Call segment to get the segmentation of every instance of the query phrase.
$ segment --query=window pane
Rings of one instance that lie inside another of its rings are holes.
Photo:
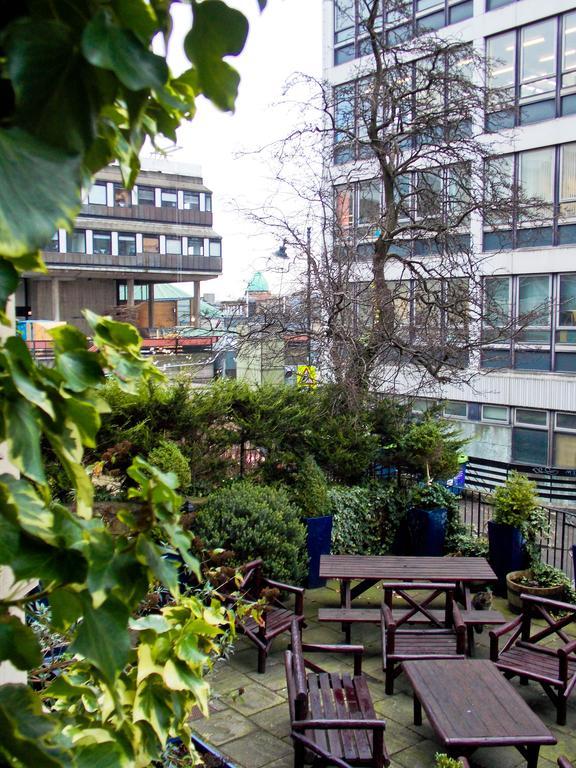
[[[555,89],[556,55],[556,19],[552,19],[527,26],[522,29],[521,38],[521,97],[536,97]]]
[[[336,130],[335,139],[336,143],[351,141],[353,137],[354,123],[354,106],[355,96],[354,85],[348,85],[339,86],[334,88],[334,96],[335,126]]]
[[[136,239],[135,235],[131,234],[118,234],[118,251],[119,255],[135,255],[136,251]]]
[[[200,238],[192,238],[188,237],[188,254],[191,255],[201,256],[203,253],[203,240]]]
[[[517,408],[515,414],[515,419],[516,423],[527,424],[538,426],[547,426],[547,412],[534,410],[522,409]]]
[[[68,244],[67,251],[73,253],[86,253],[86,235],[84,230],[75,230],[71,233],[67,234],[67,240]]]
[[[380,183],[377,179],[366,182],[361,182],[359,186],[359,203],[358,224],[365,224],[376,225],[380,219],[380,195],[381,197]]]
[[[181,238],[166,237],[166,253],[171,254],[178,255],[182,253],[182,243]]]
[[[114,183],[114,205],[120,207],[129,207],[131,204],[131,192],[123,187],[122,185]]]
[[[335,203],[336,213],[336,220],[340,233],[345,232],[353,226],[354,219],[353,192],[352,188],[348,187],[338,187],[336,190],[336,199]]]
[[[51,239],[45,245],[43,248],[44,251],[53,252],[59,252],[59,235],[58,231],[53,234]]]
[[[209,240],[209,256],[214,257],[220,257],[222,252],[221,247],[221,240]]]
[[[353,38],[355,26],[355,17],[354,0],[335,0],[334,7],[334,18],[335,42],[343,42],[348,39]]]
[[[155,206],[155,199],[154,188],[142,186],[138,186],[137,194],[138,200],[138,204],[142,205]]]
[[[556,416],[556,424],[557,428],[561,428],[565,429],[576,430],[576,414],[568,413],[558,413]]]
[[[508,424],[509,418],[508,408],[503,406],[487,405],[482,405],[482,419],[488,421],[494,421]]]
[[[494,327],[501,327],[505,325],[509,322],[510,314],[510,281],[508,277],[500,278],[488,278],[484,280],[485,300],[484,316],[486,324]]]
[[[554,466],[573,469],[576,465],[576,435],[560,434],[556,433],[554,436]]]
[[[553,183],[554,147],[520,153],[519,180],[524,194],[529,198],[537,198],[547,202],[552,202],[553,194],[552,189]]]
[[[441,171],[429,171],[418,174],[417,204],[418,216],[422,218],[435,217],[440,217],[442,210],[442,180]]]
[[[444,405],[443,409],[443,413],[448,416],[453,416],[466,418],[467,414],[467,403],[463,402],[455,401],[447,401]]]
[[[208,213],[212,211],[212,195],[206,192],[205,197],[205,209]]]
[[[576,275],[560,275],[559,300],[559,325],[564,326],[576,326]]]
[[[199,210],[200,206],[200,194],[197,192],[191,192],[185,191],[183,195],[183,201],[184,209]]]
[[[546,430],[535,430],[520,428],[514,428],[512,432],[512,459],[515,461],[523,462],[535,465],[548,465],[548,434]]]
[[[111,254],[111,237],[110,233],[94,232],[93,235],[93,254]]]
[[[166,207],[177,208],[177,192],[173,191],[161,190],[161,206]]]
[[[563,71],[565,72],[576,67],[576,13],[569,13],[564,16],[563,31],[563,58],[562,63]]]
[[[160,253],[159,241],[159,237],[157,236],[143,235],[143,252],[148,253]]]
[[[516,51],[516,33],[513,31],[489,38],[487,47],[488,67],[488,84],[490,88],[497,89],[509,87],[513,87],[515,80],[514,74]]]
[[[561,168],[560,191],[560,212],[562,217],[572,217],[576,215],[576,143],[571,143],[561,146]]]
[[[92,187],[89,193],[88,200],[89,204],[106,205],[107,203],[107,189],[106,184],[95,183]]]
[[[530,327],[537,326],[549,326],[550,322],[550,279],[546,276],[520,276],[519,281],[519,303],[518,307],[519,317],[522,323]]]

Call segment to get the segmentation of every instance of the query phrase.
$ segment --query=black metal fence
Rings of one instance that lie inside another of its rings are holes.
[[[542,561],[563,570],[570,578],[574,578],[574,564],[572,556],[572,548],[576,543],[576,510],[547,506],[542,507],[548,518],[549,536],[542,541],[541,557]],[[477,536],[487,535],[487,524],[493,514],[493,505],[488,497],[479,491],[466,489],[461,498],[460,506],[462,520],[470,533]]]

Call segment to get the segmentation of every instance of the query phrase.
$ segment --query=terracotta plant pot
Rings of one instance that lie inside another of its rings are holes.
[[[510,609],[515,613],[520,614],[522,607],[522,601],[520,597],[522,593],[542,597],[552,598],[562,593],[564,588],[562,585],[546,587],[531,586],[519,583],[520,579],[531,576],[531,570],[520,570],[508,573],[506,577],[508,604]]]

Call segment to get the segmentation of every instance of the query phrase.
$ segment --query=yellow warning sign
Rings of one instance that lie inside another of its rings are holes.
[[[309,365],[297,365],[296,383],[298,387],[314,387],[317,385],[316,374],[316,367]]]

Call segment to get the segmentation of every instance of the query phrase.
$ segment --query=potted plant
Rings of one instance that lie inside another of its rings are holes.
[[[528,556],[526,548],[527,538],[535,543],[537,534],[542,531],[543,521],[537,521],[537,507],[536,484],[529,480],[527,476],[513,470],[509,475],[504,486],[497,488],[493,495],[494,509],[493,519],[488,522],[489,560],[498,578],[498,589],[503,594],[506,588],[506,574],[524,568],[528,563]]]
[[[563,571],[548,564],[540,563],[534,563],[529,569],[510,572],[506,576],[508,600],[509,607],[513,612],[520,613],[522,606],[521,594],[529,594],[542,597],[555,598],[571,603],[576,603],[576,592],[569,578]]]
[[[448,522],[450,517],[458,514],[458,502],[455,496],[444,486],[439,483],[432,482],[414,487],[411,492],[407,519],[411,543],[412,554],[424,556],[443,556]]]

